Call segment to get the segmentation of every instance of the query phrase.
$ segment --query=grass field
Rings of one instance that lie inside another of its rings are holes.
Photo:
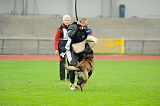
[[[60,82],[59,79],[58,61],[10,61],[6,60],[4,61],[0,61],[0,106],[32,106],[45,106],[43,105],[61,106],[117,106],[121,105],[126,106],[156,106],[160,105],[160,61],[95,61],[95,68],[94,72],[86,86],[84,87],[84,91],[82,92],[78,90],[70,91],[68,86],[70,82]]]

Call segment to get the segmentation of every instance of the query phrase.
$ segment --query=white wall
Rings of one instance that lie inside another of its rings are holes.
[[[117,0],[117,5],[119,6],[121,4],[125,4],[126,10],[126,16],[127,18],[131,17],[136,16],[143,18],[149,18],[156,17],[154,18],[159,17],[160,19],[160,0]]]
[[[38,2],[39,10],[40,14],[57,14],[62,15],[67,14],[71,15],[73,13],[69,13],[70,11],[69,10],[71,6],[70,5],[70,4],[72,0],[38,0]]]
[[[37,0],[39,13],[41,14],[48,15],[54,15],[56,14],[61,15],[68,14],[72,15],[73,14],[71,10],[72,10],[72,4],[71,4],[73,0]],[[14,0],[0,0],[0,14],[10,14],[14,7]],[[34,12],[34,5],[33,1],[35,0],[28,0],[28,10],[27,8],[28,14],[33,14]],[[17,14],[21,14],[22,12],[22,0],[17,0],[17,1],[16,5],[17,4],[16,8],[17,6],[16,11],[19,13]]]
[[[3,13],[8,14],[9,14],[14,7],[14,1],[12,0],[0,0],[0,14],[5,14]]]
[[[75,16],[75,13],[74,0],[38,0],[39,2],[39,12],[42,14],[59,14],[61,15],[68,14],[72,16]],[[101,2],[98,0],[77,0],[77,10],[78,16],[83,17],[93,17],[100,16],[101,14]]]
[[[78,13],[78,15],[82,17],[87,17],[85,16],[90,17],[94,17],[102,15],[101,14],[101,0],[77,0],[78,2],[76,3],[78,3],[77,7]]]
[[[114,0],[117,4],[117,12],[118,10],[118,6],[121,4],[125,4],[126,8],[126,18],[129,18],[135,16],[142,18],[155,17],[153,18],[159,17],[160,19],[160,0]],[[111,0],[77,0],[78,2],[77,6],[78,12],[78,16],[81,17],[99,17],[97,16],[110,17],[112,14],[110,9],[111,4]],[[41,14],[54,15],[59,15],[63,16],[64,14],[68,14],[72,16],[75,16],[74,9],[74,0],[37,0],[39,13]],[[0,0],[0,14],[10,14],[14,7],[14,0]],[[28,12],[29,14],[33,14],[34,12],[33,0],[28,0]],[[17,0],[17,10],[18,14],[21,14],[22,12],[22,0]]]

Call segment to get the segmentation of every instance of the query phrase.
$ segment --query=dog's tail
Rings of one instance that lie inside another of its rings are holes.
[[[64,68],[68,70],[81,70],[79,68],[72,66],[64,65]]]

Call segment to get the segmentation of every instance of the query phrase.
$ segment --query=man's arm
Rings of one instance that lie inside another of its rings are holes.
[[[60,29],[58,28],[56,32],[56,34],[54,40],[54,47],[55,53],[57,56],[58,52],[58,44],[60,36]]]
[[[69,25],[68,32],[68,36],[72,39],[78,30],[77,24],[76,26],[75,24],[70,26]]]

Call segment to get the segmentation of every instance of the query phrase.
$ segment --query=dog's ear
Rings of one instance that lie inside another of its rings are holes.
[[[90,47],[88,43],[85,43],[85,48],[86,48]]]
[[[85,52],[84,50],[85,54],[93,54],[93,51],[87,42],[85,45]]]

